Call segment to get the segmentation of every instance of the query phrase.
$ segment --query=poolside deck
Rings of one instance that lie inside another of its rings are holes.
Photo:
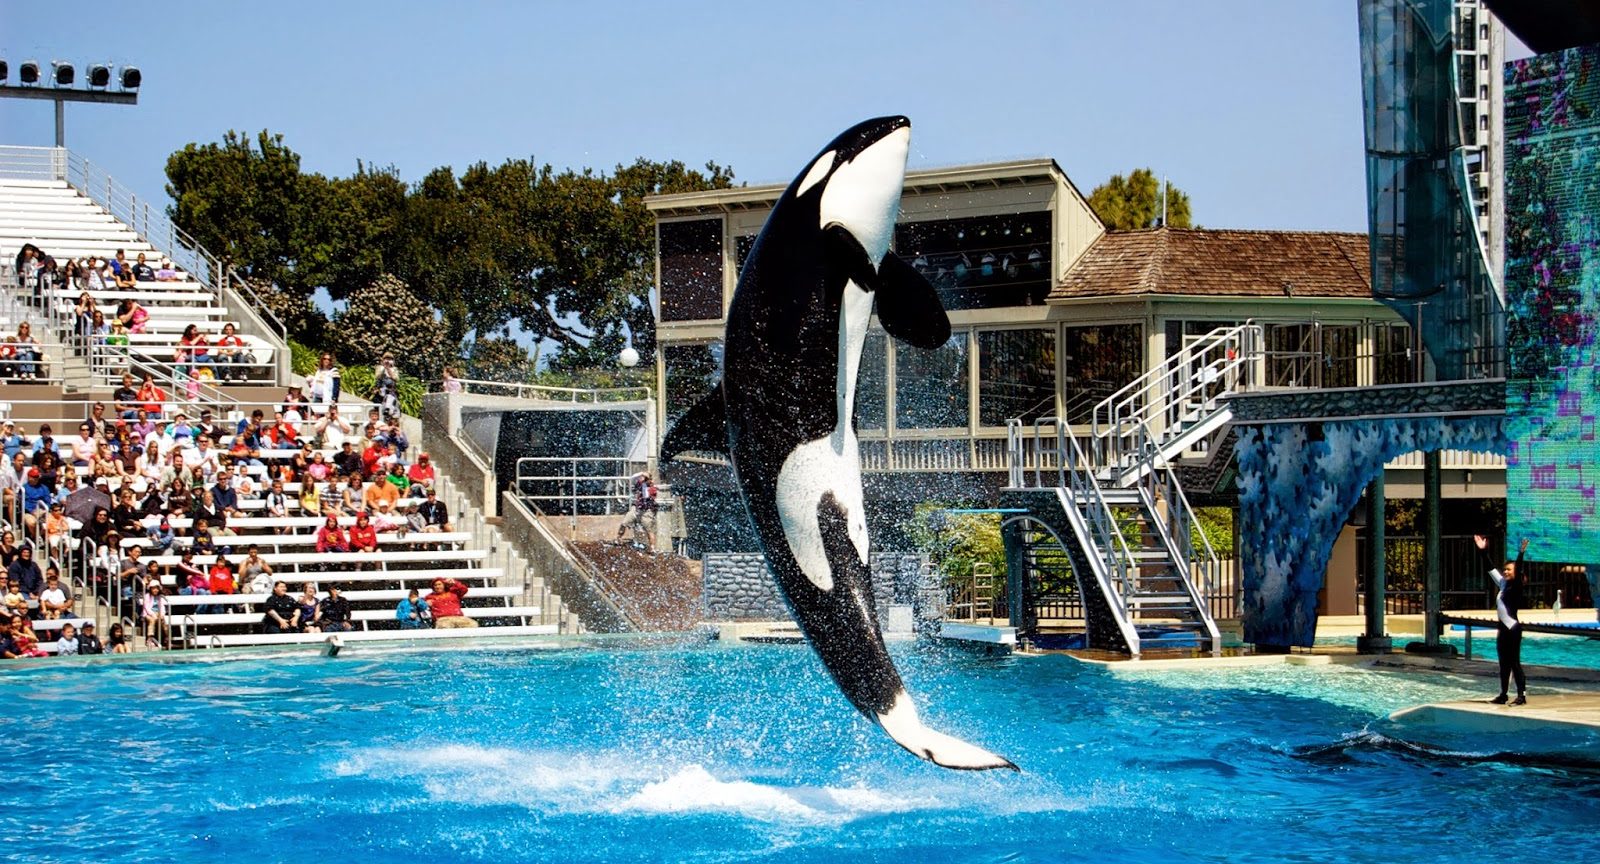
[[[1475,752],[1499,752],[1581,759],[1591,762],[1600,751],[1600,692],[1539,693],[1536,689],[1525,706],[1495,705],[1485,700],[1469,700],[1421,705],[1396,711],[1388,718],[1398,736],[1427,745],[1469,749]]]

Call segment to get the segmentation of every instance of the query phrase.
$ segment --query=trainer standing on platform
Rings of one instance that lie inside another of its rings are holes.
[[[1523,572],[1524,556],[1530,542],[1525,537],[1521,542],[1516,560],[1506,564],[1504,575],[1492,566],[1487,553],[1488,541],[1483,535],[1474,535],[1474,541],[1489,575],[1498,589],[1496,602],[1497,624],[1496,646],[1499,663],[1500,694],[1490,702],[1497,704],[1506,704],[1508,700],[1508,685],[1514,676],[1518,696],[1509,704],[1520,705],[1526,704],[1526,680],[1520,657],[1522,636],[1518,615],[1522,602],[1522,589],[1525,578]]]

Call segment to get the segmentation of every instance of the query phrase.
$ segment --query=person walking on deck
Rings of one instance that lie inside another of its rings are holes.
[[[1518,617],[1522,602],[1522,592],[1525,575],[1523,571],[1524,556],[1530,542],[1525,537],[1521,542],[1516,560],[1505,564],[1504,573],[1494,567],[1488,556],[1488,541],[1483,535],[1474,535],[1474,541],[1489,575],[1498,590],[1496,601],[1497,633],[1496,646],[1499,663],[1500,693],[1491,702],[1495,704],[1506,704],[1508,700],[1508,685],[1514,677],[1518,695],[1509,704],[1526,705],[1526,680],[1520,657],[1523,632]]]

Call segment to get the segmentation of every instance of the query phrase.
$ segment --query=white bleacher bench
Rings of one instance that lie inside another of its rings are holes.
[[[424,594],[434,586],[434,579],[452,579],[467,585],[467,597],[482,597],[484,590],[496,589],[496,584],[506,572],[497,566],[484,566],[475,570],[346,570],[292,574],[293,579],[274,577],[274,581],[288,582],[292,586],[303,586],[309,581],[323,587],[316,597],[327,597],[326,586],[345,586],[351,582],[400,582],[401,586],[415,587]],[[211,594],[175,594],[166,596],[173,606],[213,606],[219,603],[206,600]],[[375,592],[389,592],[393,589],[350,589],[343,593],[351,600],[383,600]],[[162,585],[173,586],[178,580],[172,573],[162,575]],[[256,597],[256,595],[230,594],[221,597]],[[406,595],[403,589],[394,598],[399,600]],[[247,600],[229,600],[229,603],[245,603]],[[474,586],[474,582],[482,582],[482,587]]]
[[[238,634],[199,636],[195,642],[202,647],[229,647],[307,644],[324,644],[337,636],[341,642],[405,642],[436,639],[467,639],[491,637],[554,635],[559,631],[556,624],[480,628],[434,629],[402,629],[346,632],[339,633]]]
[[[186,607],[249,604],[263,604],[270,595],[265,593],[249,593],[226,595],[173,595],[164,598],[174,610]],[[342,591],[342,595],[351,602],[389,602],[395,604],[409,596],[409,588],[387,589],[357,589]],[[466,600],[477,598],[508,598],[518,596],[523,592],[520,587],[491,586],[470,587]],[[327,590],[321,590],[317,592],[318,599],[326,599]],[[290,596],[298,596],[299,591],[291,591]],[[394,609],[392,605],[389,610],[393,615]],[[261,613],[255,613],[258,621]],[[421,591],[424,596],[429,592]]]
[[[470,562],[485,560],[489,554],[487,550],[411,550],[381,551],[370,553],[359,552],[299,553],[262,553],[261,558],[267,563],[275,566],[281,564],[386,564],[445,561]],[[147,557],[143,559],[148,566],[168,566],[180,563],[180,555],[166,554]],[[194,563],[209,565],[214,562],[217,555],[193,555]]]
[[[267,547],[290,546],[315,546],[316,540],[315,534],[241,534],[237,535],[213,535],[213,541],[216,545],[233,547],[235,555],[241,554],[237,551],[254,545],[262,548],[264,557],[272,553],[267,551]],[[400,537],[397,532],[378,533],[380,550],[396,545],[447,544],[461,544],[469,542],[473,537],[469,532],[410,532]],[[152,543],[149,539],[129,537],[120,540],[120,547],[124,549],[136,546],[148,549]],[[193,539],[188,537],[175,537],[173,545],[182,546]]]
[[[261,611],[256,612],[189,614],[172,613],[167,616],[167,622],[171,627],[227,626],[252,625],[260,623],[266,614]],[[524,606],[474,606],[462,608],[464,616],[475,619],[513,617],[538,617],[540,607]],[[397,620],[395,608],[384,609],[352,610],[352,621],[361,623],[389,621]]]

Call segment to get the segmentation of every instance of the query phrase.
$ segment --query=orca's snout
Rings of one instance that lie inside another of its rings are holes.
[[[834,150],[837,154],[837,162],[849,162],[853,157],[900,130],[911,128],[911,121],[903,115],[892,115],[867,120],[857,124],[839,135],[825,150]]]

